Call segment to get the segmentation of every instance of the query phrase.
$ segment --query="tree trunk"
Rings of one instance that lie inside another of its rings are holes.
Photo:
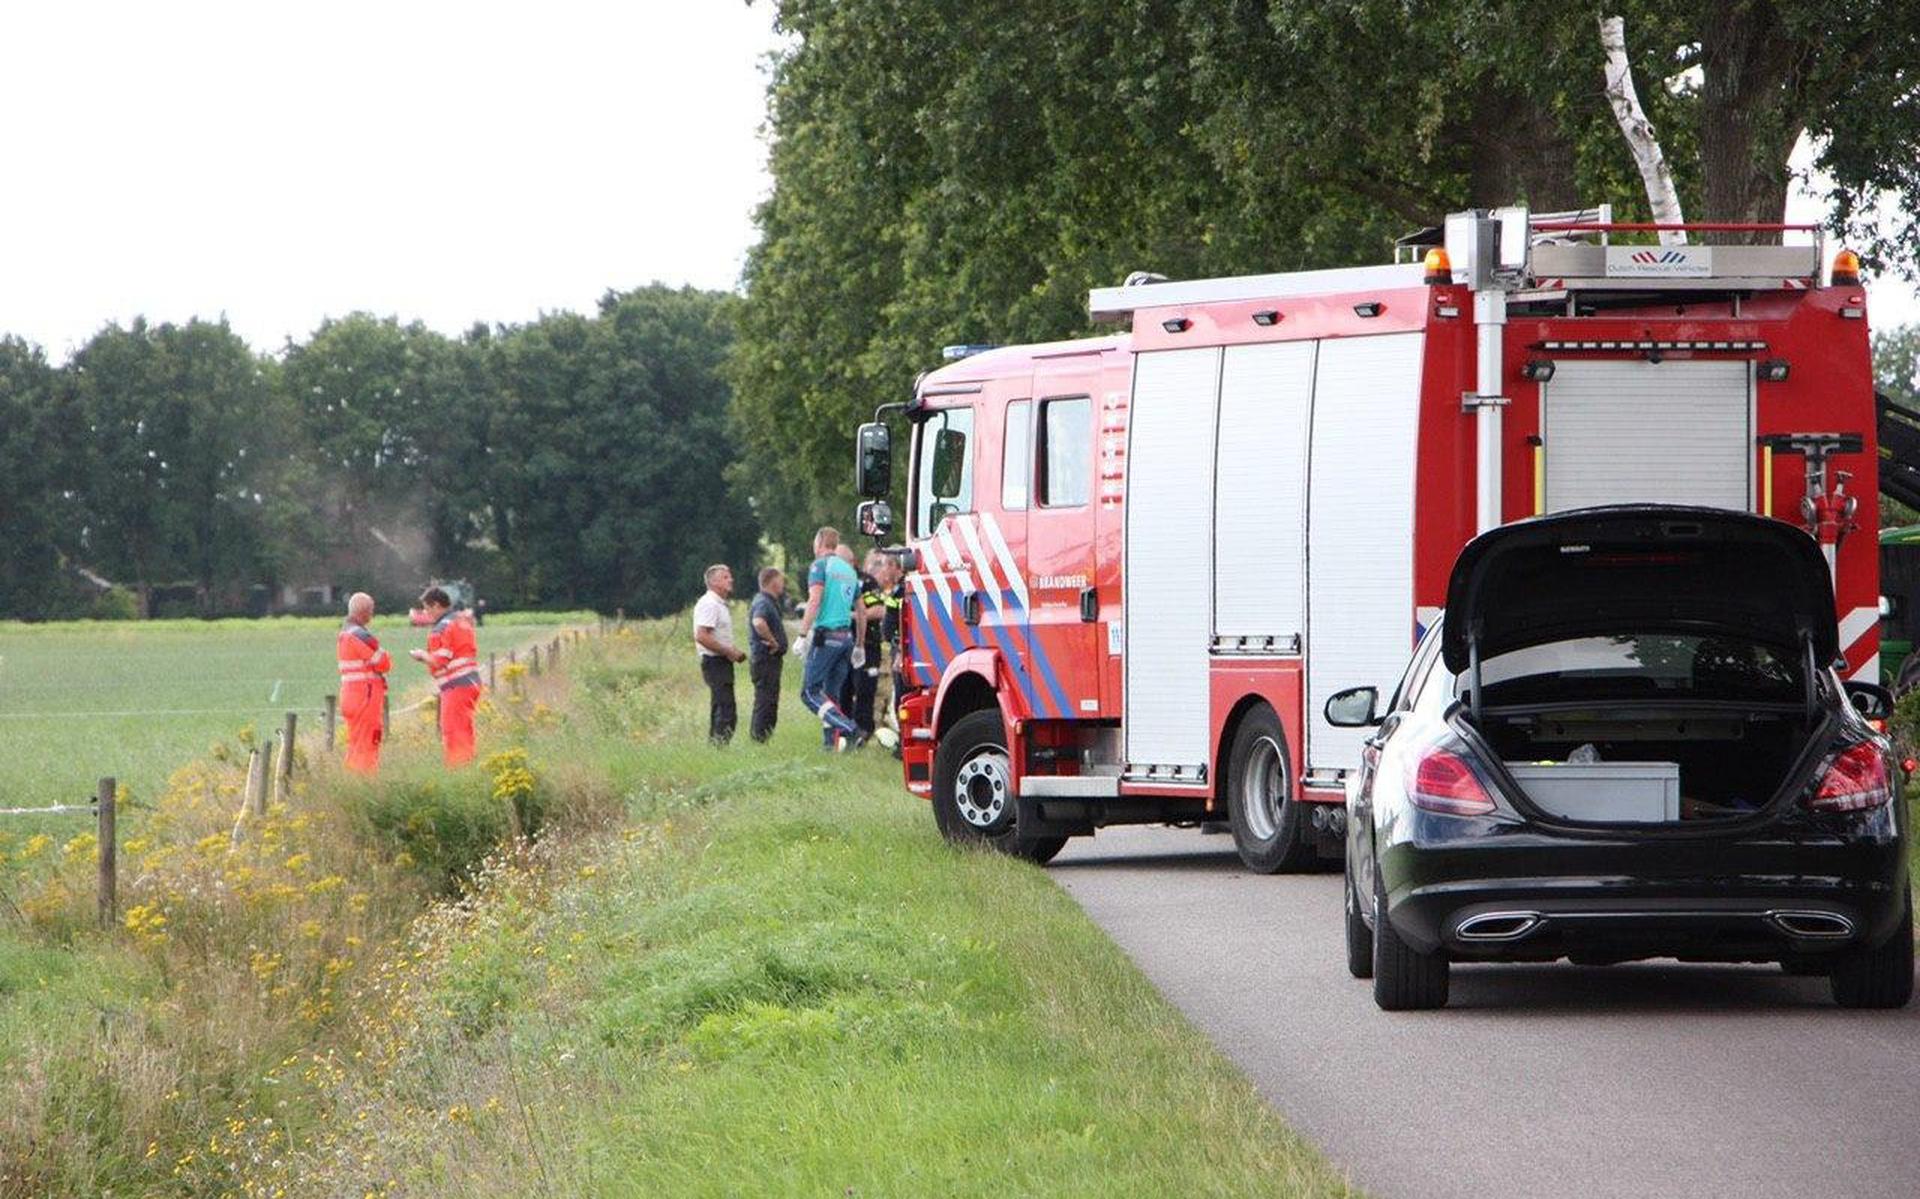
[[[1674,180],[1655,132],[1638,99],[1625,46],[1624,20],[1619,17],[1600,17],[1598,26],[1605,59],[1605,93],[1642,177],[1653,219],[1656,223],[1681,223],[1684,217]],[[1660,233],[1661,244],[1684,245],[1688,238],[1683,230]]]
[[[1574,146],[1550,112],[1541,108],[1533,99],[1520,93],[1489,90],[1474,116],[1469,134],[1469,205],[1475,207],[1494,207],[1524,202],[1537,211],[1561,211],[1579,207]]]
[[[1795,46],[1769,0],[1713,0],[1702,17],[1701,153],[1704,218],[1711,221],[1782,222],[1791,178],[1787,160],[1803,128],[1797,74],[1793,65]],[[1752,235],[1724,235],[1726,241],[1752,241]],[[1777,240],[1773,235],[1760,235],[1763,240]]]

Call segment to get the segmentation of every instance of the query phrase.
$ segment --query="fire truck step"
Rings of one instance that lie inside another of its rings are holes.
[[[1116,797],[1119,793],[1119,777],[1110,775],[1039,776],[1029,775],[1021,780],[1020,795],[1038,798],[1087,798]]]

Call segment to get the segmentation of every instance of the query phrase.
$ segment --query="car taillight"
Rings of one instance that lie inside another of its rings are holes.
[[[1886,759],[1877,747],[1865,742],[1852,745],[1832,760],[1813,795],[1806,802],[1812,810],[1835,812],[1864,810],[1889,802],[1892,793]]]
[[[1456,753],[1440,748],[1419,749],[1411,766],[1408,792],[1410,800],[1416,807],[1436,813],[1464,816],[1484,815],[1495,811],[1494,802],[1467,761]]]

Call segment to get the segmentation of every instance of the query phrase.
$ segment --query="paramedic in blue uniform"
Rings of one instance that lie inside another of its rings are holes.
[[[831,527],[822,527],[816,534],[813,547],[815,556],[808,573],[808,597],[799,636],[806,652],[801,697],[804,704],[821,719],[824,747],[840,752],[857,744],[858,728],[835,699],[845,686],[858,636],[864,633],[864,621],[857,609],[858,578],[855,570],[838,555],[839,533]]]

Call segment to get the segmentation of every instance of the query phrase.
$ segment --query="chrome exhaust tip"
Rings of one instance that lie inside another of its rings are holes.
[[[1518,940],[1533,932],[1542,922],[1539,914],[1532,912],[1487,912],[1468,917],[1455,926],[1454,935],[1463,942],[1498,942]]]
[[[1833,912],[1788,910],[1769,912],[1768,917],[1772,923],[1791,936],[1813,939],[1839,939],[1852,936],[1855,930],[1853,922],[1845,916]]]

